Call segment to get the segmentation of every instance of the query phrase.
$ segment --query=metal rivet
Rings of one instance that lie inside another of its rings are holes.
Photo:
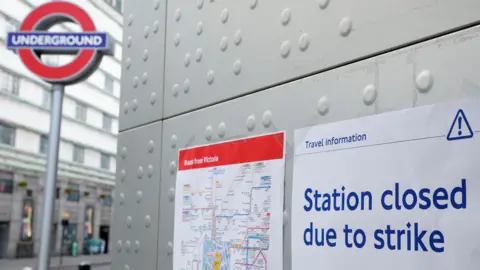
[[[128,216],[126,220],[127,227],[130,228],[131,228],[132,222],[132,217],[130,216]]]
[[[321,9],[325,9],[328,5],[329,4],[329,0],[317,0],[317,2],[319,6]]]
[[[241,71],[242,67],[241,61],[240,60],[236,60],[233,65],[233,70],[235,75],[239,75]]]
[[[146,215],[144,219],[145,221],[145,227],[148,228],[150,227],[151,223],[151,217],[148,215]]]
[[[223,9],[221,13],[221,16],[220,16],[222,23],[226,23],[228,19],[229,13],[228,15],[228,11],[227,9]]]
[[[329,109],[329,101],[327,97],[325,96],[321,98],[320,98],[318,102],[317,103],[317,110],[319,114],[323,116],[324,115],[328,113]]]
[[[128,17],[128,24],[130,27],[133,23],[133,14],[130,14]]]
[[[196,31],[197,35],[201,35],[203,31],[203,22],[198,22],[196,29]]]
[[[152,92],[150,96],[150,101],[151,105],[154,105],[156,102],[156,98],[157,96],[155,92]]]
[[[134,99],[132,102],[132,110],[135,111],[136,111],[138,107],[138,103],[137,99]]]
[[[188,67],[191,61],[191,55],[190,53],[186,53],[184,60],[184,63],[185,67]]]
[[[156,33],[158,32],[160,25],[159,21],[155,21],[153,24],[153,32]]]
[[[125,169],[122,169],[120,173],[120,178],[122,182],[124,182],[126,178],[126,173]]]
[[[170,167],[170,173],[173,174],[176,172],[176,162],[174,161],[173,160],[170,164],[169,169]]]
[[[131,68],[131,61],[132,63],[131,58],[127,58],[126,61],[126,68],[127,70]]]
[[[183,84],[183,87],[184,93],[188,93],[190,89],[190,81],[187,77],[187,80],[186,78]]]
[[[147,170],[147,174],[148,178],[151,178],[153,175],[153,167],[152,165],[148,165]]]
[[[181,34],[177,33],[174,38],[174,45],[177,46],[180,44],[180,35]]]
[[[247,119],[247,128],[250,132],[251,131],[255,128],[255,120],[256,120],[254,115],[250,115]]]
[[[203,7],[204,1],[202,0],[197,0],[197,8],[200,9]]]
[[[174,148],[176,147],[177,141],[178,139],[176,135],[175,134],[171,136],[171,147]]]
[[[151,153],[155,150],[154,149],[155,144],[153,140],[150,140],[148,144],[148,152]]]
[[[222,138],[225,136],[226,132],[226,124],[223,122],[221,122],[218,127],[218,135],[221,139]]]
[[[213,129],[211,125],[210,125],[206,127],[204,132],[205,134],[206,141],[207,139],[208,141],[211,140],[213,131]]]
[[[172,87],[172,94],[175,96],[177,96],[179,91],[179,86],[180,85],[176,84]]]
[[[158,0],[156,0],[154,4],[154,9],[157,10],[159,9],[160,5],[160,1]]]
[[[143,167],[141,166],[139,166],[137,170],[137,178],[140,179],[143,177],[144,173]]]
[[[307,33],[303,33],[300,38],[299,41],[299,47],[301,51],[304,51],[308,49],[310,43],[310,39],[308,34]]]
[[[123,146],[121,152],[121,156],[124,160],[127,155],[127,149],[124,145],[124,148]]]
[[[173,253],[173,244],[170,240],[168,243],[168,252],[167,250],[168,255],[172,255]]]
[[[148,80],[148,76],[147,72],[144,72],[142,75],[142,83],[145,84],[146,84]]]
[[[175,19],[176,21],[180,21],[181,17],[182,13],[181,15],[181,10],[179,9],[177,9],[175,13]]]
[[[131,270],[129,265],[125,265],[124,268],[124,270]]]
[[[127,41],[127,47],[130,48],[132,44],[132,37],[130,36],[128,36]]]
[[[150,29],[147,25],[144,30],[144,37],[147,38],[148,38],[150,30]]]
[[[418,89],[421,93],[425,93],[429,91],[431,88],[433,84],[433,77],[429,70],[422,70],[417,76],[415,82]]]
[[[139,79],[138,76],[135,76],[133,79],[133,87],[136,88],[137,88],[139,83]]]
[[[175,190],[173,187],[169,189],[168,195],[169,201],[172,201],[170,202],[174,201],[175,195]]]
[[[290,21],[291,17],[291,10],[288,8],[287,8],[283,10],[281,14],[281,21],[283,25],[287,25]]]
[[[221,38],[220,44],[220,48],[223,52],[224,51],[227,49],[228,45],[228,38],[224,36],[224,37]]]
[[[289,221],[289,216],[287,211],[284,211],[283,214],[283,227],[286,223],[287,225],[288,219]]]
[[[139,251],[140,247],[140,243],[137,239],[137,241],[135,241],[134,251],[137,253]]]
[[[272,115],[271,111],[265,111],[262,117],[262,122],[265,127],[269,127],[271,125],[272,119]]]
[[[215,74],[213,70],[209,70],[207,73],[207,80],[208,84],[210,84],[211,85],[214,81],[214,76]]]
[[[143,192],[139,190],[137,192],[137,201],[139,204],[142,200],[143,196]]]
[[[339,28],[341,36],[348,36],[350,33],[352,29],[352,22],[350,18],[348,17],[344,17],[340,22]]]
[[[374,103],[376,99],[377,93],[376,89],[374,85],[370,84],[365,87],[363,91],[363,100],[364,104],[368,106],[373,104]]]
[[[201,48],[197,48],[195,55],[196,61],[199,62],[200,62],[203,56],[203,50]]]
[[[284,41],[282,45],[281,46],[281,50],[280,48],[281,54],[281,55],[283,58],[287,58],[289,56],[290,52],[290,50],[291,46],[289,41]]]
[[[120,193],[119,196],[120,198],[119,203],[122,204],[123,204],[125,200],[125,196],[124,193]]]
[[[123,241],[119,240],[117,242],[117,251],[120,252],[121,252],[122,246],[122,242]]]
[[[250,7],[251,9],[255,9],[258,4],[258,0],[250,0]]]
[[[125,241],[125,249],[128,253],[130,251],[131,245],[130,241],[126,240],[128,241]]]
[[[237,46],[241,44],[242,40],[242,33],[241,29],[238,29],[235,34],[234,37],[234,44],[237,45]]]
[[[143,53],[143,60],[146,61],[148,60],[148,49],[145,49]]]

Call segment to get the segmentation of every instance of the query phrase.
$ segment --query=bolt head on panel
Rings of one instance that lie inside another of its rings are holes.
[[[186,53],[185,55],[184,62],[185,67],[188,67],[190,65],[191,59],[191,55],[190,53]]]
[[[178,94],[180,86],[177,84],[175,84],[172,88],[172,94],[176,97]]]
[[[329,103],[329,99],[325,96],[321,98],[320,98],[318,102],[317,103],[317,110],[319,114],[323,116],[327,114],[329,110],[330,105]]]
[[[215,74],[213,70],[209,70],[207,73],[207,81],[209,85],[210,83],[210,85],[214,82],[214,78]]]
[[[280,51],[283,58],[287,58],[289,56],[291,47],[290,42],[287,40],[282,43]]]
[[[122,147],[121,152],[121,156],[124,160],[127,155],[127,147],[123,146],[125,147]]]
[[[148,79],[148,73],[146,72],[145,71],[142,75],[142,83],[145,85],[147,83]]]
[[[202,9],[204,2],[204,0],[197,0],[197,7],[198,9]]]
[[[174,37],[174,45],[177,46],[180,44],[180,34],[178,33],[176,33]]]
[[[272,121],[272,115],[271,111],[265,111],[262,118],[262,122],[264,126],[265,127],[269,127],[271,125]]]
[[[123,241],[119,240],[117,242],[116,248],[117,246],[117,251],[120,252],[122,248],[122,242]]]
[[[301,51],[306,51],[308,49],[310,42],[310,38],[308,34],[307,33],[303,33],[300,37],[299,42],[299,47]]]
[[[200,62],[203,56],[203,50],[201,48],[197,48],[195,55],[196,61],[199,62]]]
[[[122,169],[120,173],[120,179],[123,183],[124,182],[126,177],[126,173],[125,169]]]
[[[283,25],[287,25],[290,22],[291,18],[291,10],[288,8],[287,8],[283,10],[281,14],[281,21]]]
[[[138,240],[136,241],[135,242],[134,250],[137,254],[140,248],[140,243]]]
[[[131,246],[131,245],[130,241],[126,240],[128,241],[125,241],[125,250],[126,252],[130,252]]]
[[[173,251],[173,245],[172,241],[169,241],[167,244],[168,249],[167,251],[168,255],[172,255]]]
[[[139,190],[136,192],[137,198],[137,203],[140,203],[142,200],[143,196],[143,192]]]
[[[247,119],[247,128],[250,132],[251,131],[255,128],[255,122],[256,120],[254,115],[250,115]]]
[[[184,93],[188,93],[190,89],[190,81],[187,77],[187,80],[186,78],[183,84],[183,87]]]
[[[134,99],[132,102],[132,110],[135,111],[136,111],[138,107],[138,103],[137,99]]]
[[[154,3],[154,9],[157,10],[160,8],[160,0],[155,0]]]
[[[181,17],[182,14],[180,9],[177,9],[175,13],[175,19],[177,22],[180,21]]]
[[[256,8],[258,4],[258,0],[250,0],[250,7],[252,10]]]
[[[148,60],[148,53],[149,53],[148,49],[145,49],[143,53],[143,60],[146,61]]]
[[[201,21],[197,23],[196,31],[197,35],[201,35],[203,31],[203,21],[202,23]]]
[[[137,178],[140,179],[143,177],[144,173],[143,167],[141,166],[139,166],[137,172]]]
[[[130,14],[127,19],[127,22],[128,26],[132,26],[133,22],[133,14]]]
[[[148,38],[150,31],[150,30],[149,26],[146,26],[144,30],[144,38]]]
[[[241,61],[240,60],[236,60],[233,65],[233,70],[235,75],[239,75],[241,71],[242,67]]]
[[[155,144],[153,140],[150,140],[148,144],[148,152],[151,153],[155,150],[154,149]]]
[[[148,215],[146,215],[144,221],[145,219],[145,227],[148,228],[150,227],[151,223],[151,217]]]
[[[156,34],[158,32],[160,25],[159,21],[155,21],[153,24],[153,32]]]
[[[175,195],[175,190],[173,187],[169,189],[168,195],[169,201],[172,201],[170,202],[174,201]]]
[[[223,122],[221,122],[218,127],[218,135],[221,139],[222,138],[225,136],[226,132],[226,124]]]
[[[130,48],[132,44],[132,40],[133,41],[131,36],[128,36],[127,41],[127,47]]]
[[[207,141],[211,140],[213,132],[213,129],[211,125],[210,125],[206,127],[205,130],[205,136],[206,140],[209,140]]]
[[[228,46],[228,38],[224,36],[223,38],[222,36],[220,43],[220,47],[221,51],[226,51],[226,50]]]
[[[222,23],[226,23],[228,19],[229,16],[228,9],[223,9],[221,13],[220,18]]]
[[[340,34],[345,37],[349,35],[352,29],[352,22],[350,18],[349,17],[345,17],[340,21],[339,28]]]
[[[176,172],[176,162],[174,161],[173,160],[170,164],[170,173],[173,174]]]
[[[151,105],[154,105],[156,103],[157,97],[156,92],[152,92],[150,96],[150,101]]]
[[[235,34],[234,37],[234,44],[237,45],[237,46],[241,44],[242,40],[242,33],[241,29],[238,29]]]
[[[417,76],[415,81],[417,88],[421,93],[425,93],[429,91],[431,88],[433,84],[433,77],[429,70],[422,70]]]
[[[152,165],[148,165],[147,170],[147,174],[148,178],[151,178],[153,175],[153,167]]]
[[[128,71],[131,67],[131,61],[132,63],[131,58],[129,58],[127,57],[125,61],[126,61],[126,68]]]
[[[327,8],[328,4],[329,4],[329,0],[317,0],[317,2],[320,8],[323,9]]]
[[[363,91],[363,100],[364,104],[368,106],[373,104],[374,103],[376,99],[377,93],[375,86],[372,84],[370,84],[365,87]]]
[[[174,148],[176,147],[177,141],[178,139],[176,135],[175,134],[171,136],[171,141],[170,139],[171,145],[171,147]]]

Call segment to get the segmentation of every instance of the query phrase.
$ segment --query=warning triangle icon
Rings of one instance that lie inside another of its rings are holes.
[[[462,109],[459,109],[454,119],[450,128],[450,130],[447,136],[447,140],[451,141],[471,138],[474,136],[474,132],[473,132],[467,119]]]

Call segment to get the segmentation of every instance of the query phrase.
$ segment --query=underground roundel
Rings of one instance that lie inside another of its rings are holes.
[[[21,25],[19,31],[8,33],[8,40],[7,44],[9,49],[16,50],[22,61],[29,70],[47,82],[61,84],[72,84],[84,79],[91,75],[99,65],[103,55],[113,55],[113,44],[108,34],[104,33],[96,32],[96,28],[92,19],[81,7],[69,2],[56,1],[47,3],[40,6],[33,10],[25,19]],[[42,62],[41,57],[42,54],[75,55],[75,58],[70,62],[61,66],[51,66]],[[58,24],[66,22],[72,22],[77,24],[82,28],[82,32],[47,32],[50,28]]]

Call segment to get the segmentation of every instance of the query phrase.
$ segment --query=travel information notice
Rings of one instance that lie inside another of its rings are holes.
[[[344,270],[359,269],[382,270],[425,269],[448,270],[456,269],[469,270],[479,269],[480,261],[480,127],[480,100],[476,98],[426,106],[302,129],[295,132],[295,148],[292,205],[292,269],[329,269]]]
[[[179,150],[178,170],[176,183],[173,270],[214,270],[255,269],[259,270],[282,269],[283,243],[283,207],[285,160],[285,133],[277,133]]]

